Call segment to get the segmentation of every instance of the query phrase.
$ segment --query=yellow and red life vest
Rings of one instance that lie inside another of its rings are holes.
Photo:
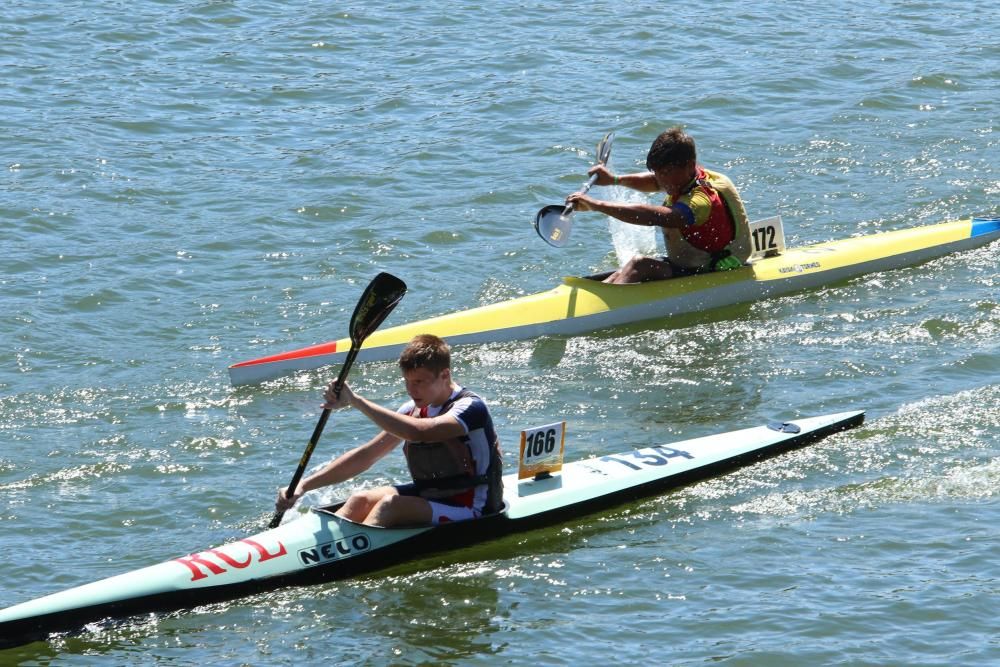
[[[683,195],[687,195],[697,189],[710,200],[711,207],[708,219],[700,224],[686,226],[680,229],[663,229],[669,258],[683,266],[695,268],[710,266],[720,258],[731,256],[743,263],[749,258],[751,247],[748,218],[742,201],[733,183],[723,174],[706,169],[698,165],[696,175]],[[673,205],[673,198],[668,196],[664,203],[668,206]]]

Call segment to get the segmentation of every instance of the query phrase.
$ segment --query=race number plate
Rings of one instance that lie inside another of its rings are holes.
[[[753,260],[782,254],[785,250],[785,242],[782,222],[780,216],[776,216],[755,221],[749,223],[752,246],[752,250],[749,260]]]
[[[521,431],[521,438],[519,471],[518,480],[530,478],[543,478],[561,470],[563,461],[566,422],[564,421]]]

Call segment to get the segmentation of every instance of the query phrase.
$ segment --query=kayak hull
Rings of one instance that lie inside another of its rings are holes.
[[[565,521],[662,492],[812,443],[833,433],[860,425],[864,418],[863,410],[796,420],[788,424],[764,426],[567,463],[560,473],[544,479],[518,481],[516,474],[504,476],[506,511],[477,520],[427,527],[387,529],[356,524],[333,514],[337,506],[313,509],[298,518],[248,538],[26,602],[0,610],[0,648],[45,638],[49,633],[76,630],[94,621],[186,608],[245,596],[290,585],[307,585],[354,576],[430,554],[450,550]]]
[[[975,248],[1000,239],[1000,219],[967,219],[834,241],[788,250],[779,256],[760,259],[743,269],[632,285],[607,285],[590,278],[570,277],[549,291],[377,331],[364,342],[356,361],[393,360],[416,334],[431,333],[447,339],[452,346],[530,339],[548,335],[576,335],[626,324],[668,317],[763,299],[840,282],[855,276],[918,264],[951,253]],[[349,338],[237,363],[228,368],[232,385],[253,384],[303,370],[311,370],[343,361],[350,346]]]

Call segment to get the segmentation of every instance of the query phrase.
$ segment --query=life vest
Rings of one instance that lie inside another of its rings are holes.
[[[724,175],[698,166],[695,178],[684,195],[699,187],[710,199],[712,206],[709,218],[704,224],[687,226],[681,229],[663,229],[669,258],[682,266],[693,268],[715,268],[715,264],[726,257],[735,257],[741,264],[747,261],[752,250],[748,218],[742,201],[732,181]],[[665,204],[672,205],[672,198],[668,196]]]
[[[403,449],[410,473],[421,497],[432,499],[449,498],[484,484],[488,485],[486,501],[483,508],[483,514],[496,513],[502,509],[502,462],[499,442],[494,433],[494,441],[489,443],[490,457],[486,473],[476,475],[476,462],[473,458],[468,435],[437,442],[405,442]],[[479,398],[475,393],[463,388],[443,403],[439,415],[448,412],[458,400],[469,397]],[[412,415],[417,416],[418,411],[415,407]]]

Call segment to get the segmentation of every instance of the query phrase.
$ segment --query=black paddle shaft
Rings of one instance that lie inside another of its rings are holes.
[[[338,397],[350,370],[365,339],[380,325],[399,302],[406,293],[406,285],[401,280],[387,273],[380,273],[372,280],[359,300],[351,319],[350,328],[351,346],[334,386],[334,392]],[[303,475],[313,452],[320,438],[331,413],[331,408],[324,408],[288,487],[288,491],[294,494]],[[268,527],[273,529],[280,524],[285,511],[277,510]]]

